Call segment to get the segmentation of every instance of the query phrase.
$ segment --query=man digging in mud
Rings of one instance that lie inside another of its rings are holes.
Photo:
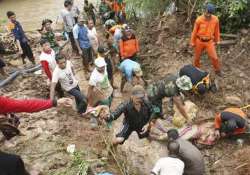
[[[206,5],[204,14],[196,19],[192,35],[191,42],[191,46],[194,47],[195,55],[194,62],[194,66],[200,68],[200,57],[204,49],[206,49],[208,55],[213,65],[216,74],[220,76],[221,76],[221,70],[218,56],[217,55],[215,46],[219,44],[220,42],[220,30],[219,21],[218,17],[212,15],[215,11],[215,6],[210,3],[206,4]]]
[[[77,107],[77,111],[79,114],[83,114],[86,110],[87,106],[87,100],[84,94],[83,95],[79,87],[78,82],[75,77],[73,69],[73,66],[70,61],[59,55],[56,58],[57,65],[54,71],[52,76],[52,80],[50,94],[50,99],[54,99],[55,95],[55,88],[58,82],[59,84],[60,82],[61,87],[67,92],[71,95],[75,97],[76,107]]]
[[[64,98],[57,100],[49,100],[31,99],[27,99],[23,100],[19,99],[13,99],[2,96],[0,96],[0,129],[3,133],[6,138],[10,139],[15,136],[20,134],[20,131],[14,126],[13,125],[5,115],[9,113],[19,113],[23,112],[30,113],[37,112],[58,106],[71,106],[71,100],[69,99]],[[0,174],[7,175],[29,175],[29,174],[25,168],[24,163],[20,156],[12,154],[5,153],[1,151],[0,152]],[[39,174],[36,172],[34,172],[34,175],[35,175]],[[18,123],[19,121],[17,117]],[[31,175],[33,175],[32,172]]]
[[[207,72],[195,67],[196,66],[190,65],[186,65],[180,69],[179,74],[180,77],[185,76],[187,76],[191,79],[193,87],[192,88],[192,93],[199,95],[203,95],[207,92],[211,90],[212,92],[216,92],[217,89],[215,84],[211,82],[210,74]]]
[[[146,88],[148,97],[152,104],[160,108],[160,115],[163,116],[162,106],[162,102],[163,98],[167,97],[171,98],[171,102],[173,102],[184,118],[188,120],[189,118],[184,108],[184,105],[180,95],[182,91],[188,91],[192,89],[192,83],[190,78],[186,76],[178,77],[172,74],[168,74],[161,80],[155,82],[151,84]]]
[[[125,116],[122,129],[121,130],[116,136],[113,141],[113,145],[116,146],[119,144],[123,144],[129,137],[133,131],[137,132],[138,135],[140,139],[148,137],[151,126],[151,121],[155,118],[156,114],[159,109],[157,109],[153,108],[152,104],[146,99],[146,95],[145,91],[142,86],[136,85],[138,86],[133,87],[132,92],[130,99],[120,104],[116,109],[116,110],[108,114],[104,114],[99,116],[107,122],[111,122],[117,119],[123,114]]]
[[[113,96],[112,98],[113,90],[108,77],[107,68],[107,63],[105,62],[104,55],[103,51],[104,51],[100,46],[98,49],[98,53],[99,57],[95,60],[95,68],[91,74],[89,82],[88,91],[88,96],[87,94],[88,100],[88,104],[90,107],[94,107],[98,105],[106,105],[110,107],[112,102]]]
[[[202,155],[200,151],[193,145],[188,141],[183,139],[179,138],[179,134],[177,130],[175,129],[171,129],[167,132],[169,141],[171,144],[171,141],[175,141],[180,144],[180,149],[177,155],[179,156],[181,160],[185,163],[184,174],[185,175],[203,175],[205,172],[205,163]]]
[[[227,108],[222,112],[216,115],[215,118],[214,125],[215,123],[216,134],[217,138],[229,136],[234,135],[238,135],[250,132],[250,127],[246,118],[248,116],[239,108]]]
[[[127,82],[131,84],[131,85],[135,85],[137,84],[143,85],[143,78],[142,80],[143,73],[141,69],[141,68],[140,64],[136,62],[129,59],[125,59],[120,65],[119,68],[122,73],[122,78],[120,87],[120,91],[123,92],[124,87],[126,83]],[[142,81],[142,84],[141,83]]]

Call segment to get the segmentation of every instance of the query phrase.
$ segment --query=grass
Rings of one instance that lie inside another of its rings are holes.
[[[79,151],[75,151],[72,156],[72,161],[68,164],[68,168],[67,166],[64,171],[57,173],[52,173],[49,175],[86,175],[88,174],[89,166],[90,166],[88,162],[83,158],[85,154],[84,153]]]

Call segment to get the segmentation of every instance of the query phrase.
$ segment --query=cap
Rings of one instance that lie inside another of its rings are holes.
[[[138,77],[142,77],[143,75],[143,73],[140,67],[137,67],[133,69],[134,74]]]
[[[94,61],[96,67],[100,68],[106,66],[107,65],[104,59],[105,58],[99,58],[95,59],[95,63]]]
[[[141,98],[145,97],[145,91],[143,87],[139,85],[137,85],[133,87],[132,90],[132,96],[138,97]]]
[[[52,24],[53,23],[52,20],[48,19],[44,19],[42,22],[42,25],[45,25],[47,23],[51,23]]]
[[[181,89],[182,90],[187,91],[191,90],[193,86],[191,81],[190,77],[189,77],[185,75],[183,76],[182,76],[178,78],[177,77],[176,83],[177,87]]]
[[[110,19],[106,21],[104,25],[105,27],[109,26],[113,26],[117,24],[116,23],[113,19]]]
[[[207,5],[206,3],[206,8],[207,12],[213,14],[215,12],[215,8],[214,4],[210,3],[208,3]]]

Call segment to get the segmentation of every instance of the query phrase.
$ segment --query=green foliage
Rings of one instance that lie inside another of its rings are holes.
[[[53,173],[50,175],[86,175],[88,174],[89,164],[84,158],[84,154],[83,152],[79,152],[75,151],[72,158],[72,162],[70,162],[69,166],[65,168],[65,170],[61,172],[57,173]]]
[[[216,15],[220,18],[222,30],[226,32],[236,32],[239,28],[246,27],[244,28],[249,27],[250,21],[250,1],[248,0],[211,0],[212,3],[216,4],[217,10]]]
[[[210,2],[216,5],[216,14],[219,18],[221,23],[221,27],[223,32],[236,32],[240,28],[245,28],[250,27],[250,0],[175,0],[180,11],[185,11],[188,15],[192,10],[193,14],[198,15],[202,14],[204,10],[204,6],[206,2]],[[173,0],[126,0],[128,13],[128,17],[132,17],[136,15],[138,17],[145,17],[147,18],[164,11],[166,8]],[[195,3],[195,9],[192,8]]]
[[[128,18],[132,17],[136,14],[133,13],[136,13],[137,17],[148,17],[156,14],[164,10],[169,2],[169,0],[126,0],[127,8],[127,14]]]
[[[78,171],[77,175],[87,175],[87,170],[88,172],[89,165],[83,158],[83,154],[80,152],[74,152],[73,162],[72,163],[71,168],[77,167]]]

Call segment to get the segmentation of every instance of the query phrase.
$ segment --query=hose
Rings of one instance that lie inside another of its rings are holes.
[[[14,73],[10,74],[11,75],[4,80],[0,82],[0,88],[4,87],[5,86],[11,82],[15,79],[20,75],[26,74],[28,73],[32,73],[36,71],[41,69],[41,64],[37,65],[33,67],[27,69],[19,70],[15,71]]]

